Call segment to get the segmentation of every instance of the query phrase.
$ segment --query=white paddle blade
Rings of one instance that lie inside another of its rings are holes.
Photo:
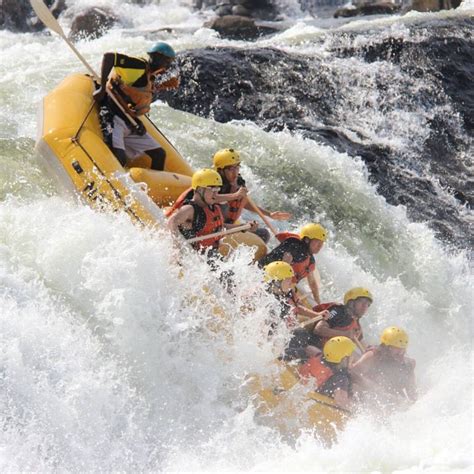
[[[48,8],[42,0],[30,0],[30,4],[38,17],[47,27],[55,32],[64,38],[65,35],[61,27]]]

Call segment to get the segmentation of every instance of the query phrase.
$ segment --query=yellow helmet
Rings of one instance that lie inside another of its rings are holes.
[[[222,169],[226,167],[240,164],[241,160],[238,152],[233,149],[221,149],[214,154],[213,159],[213,167],[216,169]]]
[[[368,298],[372,303],[373,301],[373,297],[371,293],[367,288],[359,287],[355,287],[346,292],[344,296],[344,304],[346,304],[350,301],[362,297]]]
[[[343,336],[339,336],[329,339],[325,344],[323,350],[324,357],[328,362],[335,363],[339,363],[346,357],[350,356],[356,348],[355,344],[352,340],[347,337]]]
[[[407,334],[404,330],[396,326],[392,326],[387,328],[383,331],[380,339],[382,344],[399,348],[404,349],[408,346],[409,339]]]
[[[302,227],[300,234],[301,238],[307,237],[310,239],[316,239],[325,242],[327,238],[327,232],[325,228],[318,223],[309,223]]]
[[[216,171],[212,169],[205,168],[197,171],[193,174],[192,179],[192,187],[195,191],[199,187],[222,187],[222,179],[220,175]]]
[[[295,274],[291,265],[286,262],[282,261],[275,261],[270,263],[264,267],[265,275],[264,277],[265,281],[282,281],[288,278],[293,278]]]

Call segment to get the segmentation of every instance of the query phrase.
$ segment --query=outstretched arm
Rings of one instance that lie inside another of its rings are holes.
[[[244,187],[240,187],[237,191],[233,193],[223,194],[218,194],[216,198],[217,203],[232,201],[238,199],[244,199],[247,195],[247,189]]]
[[[266,217],[269,217],[275,220],[284,221],[291,219],[292,215],[292,214],[287,212],[281,211],[270,211],[266,210],[259,206],[258,207],[258,208],[262,214]],[[247,203],[244,208],[252,212],[256,212],[253,206],[248,202]]]
[[[323,338],[330,338],[340,336],[344,336],[348,337],[354,341],[356,337],[354,330],[344,330],[334,329],[330,327],[326,320],[324,320],[317,323],[315,327],[313,333]]]
[[[320,296],[319,292],[319,288],[313,273],[309,273],[307,277],[308,283],[315,301],[317,305],[321,304]]]

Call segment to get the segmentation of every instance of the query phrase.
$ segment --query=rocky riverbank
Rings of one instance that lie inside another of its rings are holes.
[[[363,159],[367,165],[372,180],[389,203],[406,205],[412,219],[429,222],[441,237],[465,246],[470,224],[460,208],[473,205],[473,182],[468,177],[470,139],[474,130],[474,87],[470,78],[474,75],[474,44],[469,32],[474,28],[474,19],[441,21],[428,25],[421,22],[412,26],[414,37],[422,35],[426,28],[431,28],[431,37],[425,41],[390,38],[365,41],[358,37],[367,33],[346,33],[322,40],[332,43],[324,58],[295,55],[275,49],[240,49],[226,48],[193,50],[182,53],[179,60],[183,84],[179,92],[166,97],[172,107],[223,122],[249,119],[268,130],[288,129]],[[390,127],[390,118],[404,116],[424,122],[418,131],[401,127],[388,136],[381,137],[378,127]],[[356,62],[361,77],[349,77],[350,69]],[[357,43],[366,44],[360,47],[348,46]]]

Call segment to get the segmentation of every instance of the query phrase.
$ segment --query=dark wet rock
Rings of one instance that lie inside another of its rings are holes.
[[[232,15],[232,3],[229,1],[225,2],[221,2],[217,4],[214,10],[217,15],[219,16],[223,16]]]
[[[334,13],[334,18],[343,17],[349,17],[361,15],[362,16],[370,15],[391,14],[395,13],[400,11],[400,6],[395,4],[390,1],[380,1],[378,2],[372,2],[364,3],[356,5],[351,5],[340,8]]]
[[[361,41],[357,48],[347,46],[358,43],[356,32],[342,34],[344,38],[335,37],[332,52],[326,45],[326,57],[296,55],[273,49],[239,49],[225,48],[192,50],[179,55],[182,88],[176,93],[170,93],[166,98],[172,107],[223,122],[234,120],[251,120],[267,130],[291,130],[330,146],[338,151],[361,157],[367,165],[370,180],[391,205],[406,205],[409,216],[415,220],[429,222],[441,238],[465,246],[469,236],[469,222],[461,210],[462,206],[470,207],[474,204],[472,175],[469,171],[470,138],[474,133],[474,43],[470,34],[474,25],[474,19],[450,19],[430,25],[430,39],[409,41],[398,38],[379,38],[375,36],[373,41]],[[359,102],[351,97],[355,92],[346,73],[340,74],[340,68],[351,64],[355,59],[367,63],[388,64],[395,67],[407,85],[414,84],[413,90],[406,89],[404,83],[394,84],[390,76],[380,75],[374,83],[368,82],[359,92],[368,98],[377,93],[383,104],[363,104],[363,113],[368,114],[373,106],[375,114],[421,113],[431,117],[423,131],[424,139],[414,136],[412,149],[401,149],[371,141],[371,130],[361,129],[349,119],[359,112]]]
[[[262,20],[274,20],[277,16],[279,12],[279,7],[277,2],[273,0],[194,0],[194,6],[198,9],[213,9],[218,16],[223,16],[234,15],[251,17]]]
[[[258,24],[252,19],[246,17],[234,15],[229,15],[221,17],[217,17],[203,25],[218,32],[222,37],[232,39],[237,39],[252,40],[264,35],[272,34],[279,31],[277,28]]]
[[[413,10],[423,12],[431,12],[449,9],[457,8],[460,4],[462,0],[412,0],[410,9]]]
[[[97,7],[92,7],[76,15],[72,23],[69,38],[73,40],[77,40],[85,38],[94,39],[100,37],[108,30],[119,22],[118,18],[111,10]]]
[[[243,16],[250,17],[252,14],[251,10],[246,7],[243,5],[236,5],[232,7],[232,15]]]
[[[29,0],[0,0],[0,28],[18,32],[29,32],[42,30],[44,27],[43,23],[37,18],[30,4]],[[59,16],[66,7],[65,0],[46,0],[45,3],[48,7],[55,18]]]

